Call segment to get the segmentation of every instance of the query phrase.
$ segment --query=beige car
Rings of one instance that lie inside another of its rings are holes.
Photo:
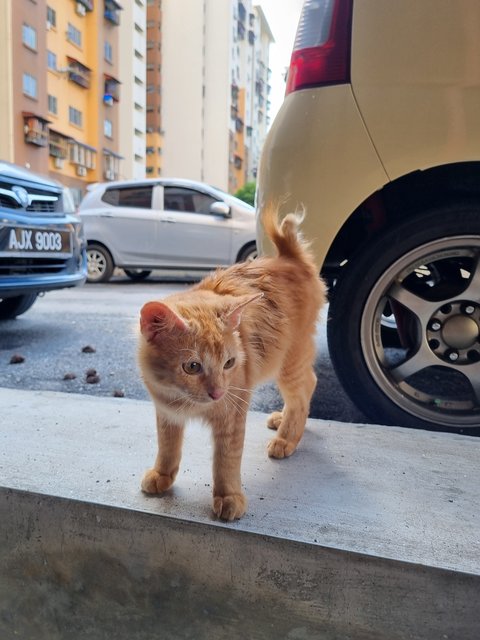
[[[329,320],[327,326],[330,355],[341,383],[357,405],[376,422],[477,432],[480,422],[480,5],[476,0],[404,0],[400,1],[358,0],[305,1],[288,74],[286,98],[270,130],[263,151],[258,178],[257,205],[259,238],[262,245],[262,212],[267,200],[280,201],[283,213],[304,205],[307,213],[302,230],[312,242],[319,267],[330,288]]]

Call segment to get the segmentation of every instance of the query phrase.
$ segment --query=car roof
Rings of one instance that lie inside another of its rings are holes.
[[[105,190],[108,188],[121,188],[133,186],[151,185],[172,186],[182,186],[191,188],[206,189],[212,190],[221,193],[225,193],[220,189],[206,183],[188,179],[176,178],[147,178],[143,179],[125,180],[117,181],[101,182],[89,185],[88,190],[92,190],[101,189]]]
[[[219,188],[213,186],[206,183],[189,179],[161,177],[163,178],[151,178],[127,180],[103,182],[88,185],[87,190],[87,194],[83,201],[84,203],[86,198],[90,202],[90,193],[94,199],[108,189],[119,188],[125,188],[139,186],[155,185],[166,186],[173,186],[197,189],[218,197],[221,200],[227,200],[231,204],[235,203],[237,207],[240,206],[246,210],[254,211],[254,207]]]

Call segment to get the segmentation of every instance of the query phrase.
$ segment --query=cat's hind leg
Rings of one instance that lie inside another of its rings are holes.
[[[157,423],[158,451],[155,463],[153,468],[146,471],[142,480],[141,487],[143,492],[150,494],[154,494],[163,493],[171,487],[177,475],[181,458],[184,428],[182,425],[174,424],[170,423],[157,414]]]
[[[271,440],[268,445],[268,456],[275,458],[283,458],[291,455],[295,450],[302,437],[309,411],[310,403],[317,381],[313,368],[297,361],[287,359],[288,364],[283,367],[277,381],[285,404],[283,410],[272,415],[267,423],[269,427],[277,430],[276,437]]]
[[[283,413],[279,411],[273,411],[268,418],[267,422],[267,426],[269,429],[276,430],[278,429],[281,423]]]

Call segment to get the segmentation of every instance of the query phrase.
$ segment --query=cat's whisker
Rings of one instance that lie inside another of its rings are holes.
[[[232,398],[228,398],[228,402],[230,403],[230,406],[237,415],[244,416],[246,413],[246,409],[238,405]]]
[[[229,387],[229,391],[231,389],[238,391],[243,391],[251,393],[252,391],[252,389],[250,388],[243,388],[232,385],[230,385]]]
[[[229,395],[237,400],[242,402],[249,406],[250,402],[246,400],[237,394],[232,393],[230,390],[227,395]]]

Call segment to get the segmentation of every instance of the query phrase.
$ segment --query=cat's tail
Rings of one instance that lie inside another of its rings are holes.
[[[262,219],[264,227],[266,233],[277,249],[279,255],[299,260],[311,259],[308,243],[304,241],[299,232],[299,228],[305,217],[305,209],[287,214],[279,224],[278,217],[278,207],[272,203],[265,207]]]

